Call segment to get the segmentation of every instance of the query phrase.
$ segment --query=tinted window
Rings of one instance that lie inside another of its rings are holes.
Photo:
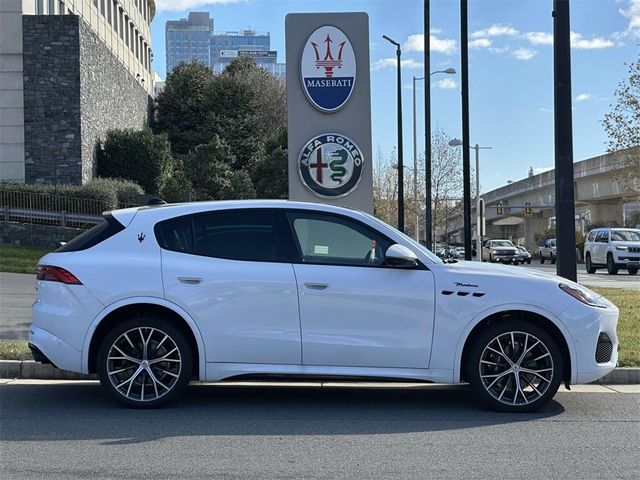
[[[66,243],[63,246],[56,250],[56,252],[69,252],[85,250],[90,248],[100,243],[126,228],[111,215],[105,215],[103,221]]]
[[[387,238],[359,223],[342,217],[310,213],[290,213],[290,219],[297,242],[302,261],[308,263],[333,264],[359,266],[378,266],[384,263],[384,253],[392,243]]]
[[[237,260],[254,261],[278,261],[275,213],[267,210],[231,210],[227,211],[211,212],[175,218],[158,224],[156,231],[159,243],[164,248],[175,251],[213,257]]]
[[[595,231],[591,231],[588,236],[587,242],[593,242],[595,238],[597,232]]]

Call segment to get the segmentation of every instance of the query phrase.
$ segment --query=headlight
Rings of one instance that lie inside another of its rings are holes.
[[[495,250],[492,250],[492,254],[495,255],[499,253]]]
[[[608,307],[607,303],[600,297],[592,291],[576,286],[568,285],[570,284],[560,283],[559,288],[576,299],[585,304],[593,307],[604,308]]]
[[[619,250],[624,251],[628,251],[629,249],[629,247],[627,246],[616,246],[616,249]]]

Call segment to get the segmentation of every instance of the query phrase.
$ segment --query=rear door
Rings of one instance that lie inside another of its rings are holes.
[[[196,321],[205,341],[207,362],[301,364],[301,346],[297,288],[292,264],[284,257],[278,238],[278,215],[276,211],[263,209],[209,211],[208,212],[180,217],[159,223],[156,227],[156,234],[162,247],[162,264],[165,298],[185,309]]]

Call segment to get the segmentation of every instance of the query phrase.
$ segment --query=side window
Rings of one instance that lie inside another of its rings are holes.
[[[591,231],[588,236],[587,241],[589,242],[593,242],[595,238],[596,234],[596,232],[595,231]]]
[[[156,228],[156,234],[161,247],[175,251],[205,256],[235,260],[254,261],[279,261],[277,245],[275,213],[265,210],[241,210],[211,212],[180,217],[162,222]]]
[[[608,241],[608,233],[606,230],[602,230],[600,231],[599,231],[596,237],[596,242],[605,243],[609,242]]]
[[[384,261],[384,253],[392,243],[387,238],[359,223],[343,217],[303,212],[294,212],[289,214],[290,221],[303,263],[327,264],[357,266],[381,266]]]

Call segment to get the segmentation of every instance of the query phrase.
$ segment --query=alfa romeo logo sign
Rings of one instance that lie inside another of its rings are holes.
[[[356,62],[354,50],[347,36],[338,28],[331,26],[323,26],[316,29],[310,36],[304,46],[301,61],[301,76],[304,90],[311,103],[318,109],[324,112],[332,112],[338,110],[347,102],[355,86],[356,74]]]
[[[310,140],[301,151],[299,157],[299,171],[302,183],[315,194],[324,198],[337,198],[345,196],[356,188],[361,178],[364,160],[360,148],[350,139],[343,135],[332,133],[325,133]]]

